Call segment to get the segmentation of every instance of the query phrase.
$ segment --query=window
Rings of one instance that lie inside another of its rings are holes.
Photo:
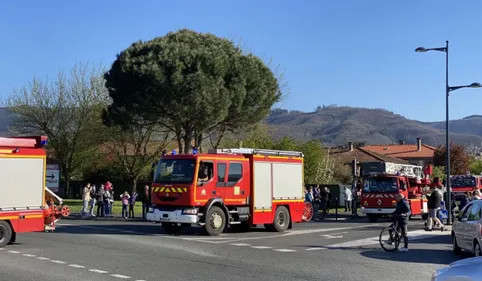
[[[398,191],[397,180],[396,178],[392,177],[373,177],[365,179],[363,191],[365,193],[375,193],[379,192],[388,193],[394,193]]]
[[[466,205],[458,214],[458,216],[459,220],[463,218],[467,218],[469,213],[471,212],[472,207],[473,203],[470,203]]]
[[[227,178],[228,184],[234,184],[238,182],[242,177],[242,164],[240,163],[230,163],[228,175],[228,180]]]
[[[176,160],[170,159],[161,159],[157,166],[156,171],[153,182],[156,183],[172,184],[173,183],[192,183],[194,176],[194,170],[195,162],[194,160],[180,159]]]
[[[218,163],[217,166],[218,178],[218,182],[224,182],[225,177],[226,173],[226,164],[224,163]]]
[[[481,207],[480,209],[480,204],[474,204],[469,213],[468,214],[468,221],[479,221],[481,219],[480,215]]]
[[[214,164],[211,162],[206,162],[202,161],[199,165],[198,178],[199,181],[207,182],[211,180],[213,178],[214,172]]]

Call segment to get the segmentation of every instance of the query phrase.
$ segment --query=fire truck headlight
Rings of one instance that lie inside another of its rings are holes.
[[[191,208],[187,209],[183,209],[182,213],[186,215],[196,215],[198,213],[198,209],[196,208]]]
[[[392,206],[396,206],[397,202],[396,204],[396,200],[392,200]]]
[[[149,211],[147,212],[151,213],[154,212],[154,208],[153,207],[149,207]]]

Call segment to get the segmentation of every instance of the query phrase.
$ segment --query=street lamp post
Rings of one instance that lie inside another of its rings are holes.
[[[448,81],[449,42],[447,39],[445,47],[433,48],[428,48],[420,47],[416,48],[415,52],[421,52],[434,51],[445,52],[446,56],[446,62],[445,66],[446,78],[445,88],[446,92],[445,94],[446,98],[446,180],[447,198],[447,202],[446,206],[448,209],[448,215],[447,224],[450,225],[452,224],[452,209],[451,194],[450,171],[450,149],[449,126],[449,100],[450,92],[458,89],[465,88],[478,88],[482,87],[481,83],[473,83],[469,85],[461,86],[456,86],[450,87]]]

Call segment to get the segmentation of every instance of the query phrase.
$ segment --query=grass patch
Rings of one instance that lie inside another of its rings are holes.
[[[63,199],[63,205],[67,205],[69,206],[71,210],[71,214],[79,215],[82,209],[82,200],[78,199]],[[114,201],[113,205],[112,210],[113,215],[121,215],[122,213],[122,203],[119,201]],[[135,216],[141,216],[142,218],[142,202],[137,202],[134,206],[134,212]],[[94,213],[95,214],[96,214],[97,206],[95,206]]]

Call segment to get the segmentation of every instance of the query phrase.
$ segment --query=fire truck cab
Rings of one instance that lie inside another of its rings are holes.
[[[379,217],[383,216],[387,216],[394,212],[397,203],[395,195],[399,193],[403,194],[410,204],[412,215],[420,215],[428,213],[427,204],[427,199],[423,198],[423,187],[430,184],[430,180],[422,175],[422,167],[420,166],[382,162],[367,162],[361,164],[362,191],[361,204],[362,211],[366,214],[370,222],[376,222]]]
[[[477,175],[472,175],[468,174],[466,175],[454,175],[450,177],[450,183],[451,189],[455,196],[456,200],[460,198],[463,194],[467,192],[471,192],[482,187],[482,177]]]
[[[219,235],[229,226],[234,229],[247,229],[255,225],[263,225],[270,230],[282,232],[292,227],[293,223],[301,222],[304,206],[303,163],[303,156],[302,152],[239,148],[233,149],[210,149],[207,154],[174,154],[162,156],[157,165],[151,189],[151,206],[147,215],[147,220],[153,222],[160,223],[168,233],[180,232],[183,227],[194,225],[199,225],[211,236]]]

